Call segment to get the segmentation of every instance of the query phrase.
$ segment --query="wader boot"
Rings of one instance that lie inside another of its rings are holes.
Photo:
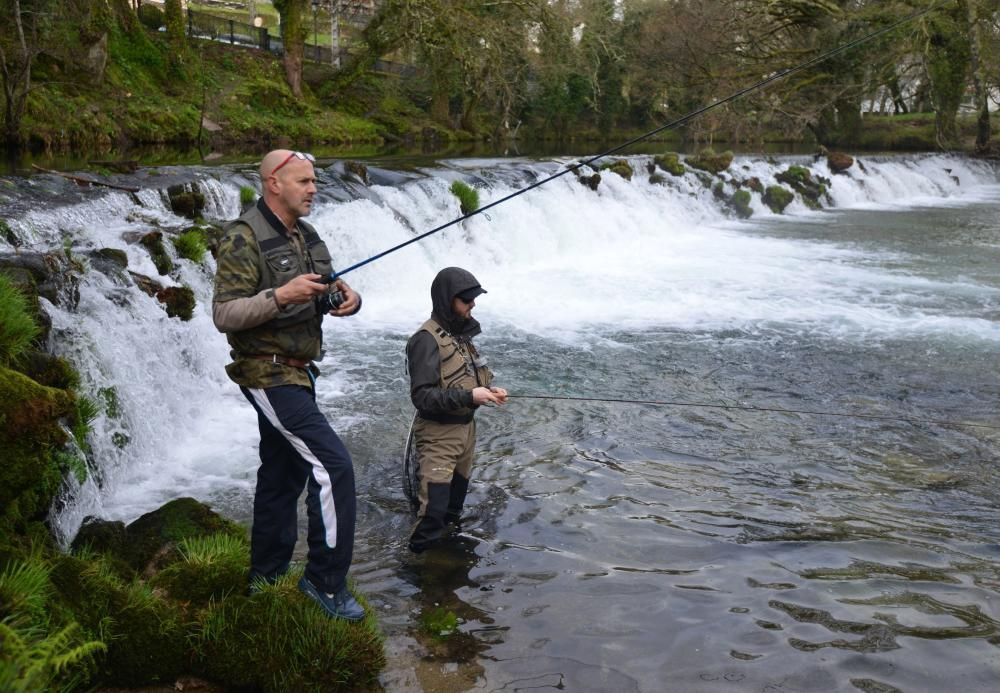
[[[469,479],[456,472],[453,476],[450,486],[449,500],[446,513],[443,520],[447,523],[458,523],[460,520],[469,485]]]
[[[445,516],[449,506],[450,485],[442,483],[427,483],[427,489],[428,501],[423,515],[412,532],[409,542],[409,547],[412,552],[419,553],[430,547],[444,535],[446,529]]]

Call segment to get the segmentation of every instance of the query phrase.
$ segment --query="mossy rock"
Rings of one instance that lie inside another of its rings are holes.
[[[712,174],[718,174],[728,169],[733,160],[734,156],[733,151],[727,151],[718,154],[709,148],[704,150],[694,157],[688,157],[686,163],[693,168],[708,172]]]
[[[34,519],[45,515],[61,485],[63,475],[51,454],[68,441],[68,436],[59,420],[74,416],[74,398],[69,392],[41,385],[24,374],[0,367],[0,448],[3,452],[3,462],[0,466],[0,514],[15,511],[24,519]]]
[[[773,185],[766,188],[763,198],[763,202],[775,213],[782,213],[794,198],[794,193],[779,185]]]
[[[649,176],[649,183],[653,185],[666,185],[667,180],[662,174],[658,173],[651,173]]]
[[[126,527],[128,540],[123,557],[135,570],[144,570],[153,558],[172,553],[176,548],[176,544],[185,539],[222,532],[241,537],[247,535],[244,529],[214,512],[206,505],[192,498],[182,498],[173,500],[156,510],[142,516]]]
[[[751,206],[752,196],[749,191],[740,189],[734,192],[729,201],[729,205],[734,211],[738,217],[745,219],[752,216],[753,210]]]
[[[595,172],[591,175],[577,175],[577,179],[592,190],[597,191],[601,181],[601,175]]]
[[[192,182],[186,185],[176,185],[168,187],[167,193],[171,209],[176,215],[194,219],[202,214],[205,206],[205,197],[196,183]]]
[[[187,643],[191,636],[182,611],[178,606],[161,598],[140,580],[122,576],[105,557],[85,558],[65,554],[57,559],[51,573],[52,582],[80,624],[92,633],[100,633],[108,646],[107,653],[98,661],[98,680],[117,686],[139,686],[157,683],[172,683],[180,675],[190,670],[190,653]]]
[[[680,160],[679,154],[675,152],[668,152],[661,155],[654,157],[654,164],[673,176],[678,177],[683,176],[687,169]]]
[[[249,542],[245,536],[226,533],[220,533],[185,539],[178,544],[179,560],[167,566],[150,579],[150,585],[163,590],[173,599],[185,603],[204,607],[214,600],[218,601],[231,595],[245,593],[248,583],[250,556]]]
[[[295,585],[300,573],[295,573],[251,597],[235,594],[220,602],[214,602],[201,614],[198,640],[194,644],[198,657],[197,667],[204,676],[236,687],[275,692],[298,690],[331,691],[357,691],[375,689],[378,674],[385,665],[382,637],[371,609],[360,595],[356,595],[369,614],[359,624],[328,618],[317,606],[298,591]]]
[[[746,182],[746,186],[751,190],[760,194],[764,194],[764,187],[762,183],[758,177],[755,176],[750,178]]]
[[[55,356],[43,351],[33,350],[19,362],[19,370],[41,385],[62,390],[73,390],[79,387],[80,380],[79,374],[73,365],[63,357]]]
[[[108,553],[114,555],[121,555],[125,548],[127,539],[125,522],[105,520],[92,516],[87,516],[84,520],[71,545],[71,550],[77,552],[85,548],[98,553]]]
[[[128,260],[126,252],[120,249],[106,248],[102,248],[89,253],[90,264],[92,268],[110,277],[124,281],[124,273],[128,266]]]
[[[615,173],[625,179],[631,181],[634,171],[630,163],[624,159],[618,159],[602,166],[600,170],[604,171],[606,170]]]
[[[4,219],[0,218],[0,239],[15,247],[21,247],[22,241],[10,227],[9,225]]]
[[[805,204],[812,209],[818,209],[822,207],[819,200],[827,195],[826,186],[819,179],[814,179],[809,169],[801,166],[794,165],[776,175],[776,181],[786,184],[801,195]]]
[[[164,304],[165,309],[169,317],[178,317],[183,321],[189,321],[193,316],[193,312],[196,302],[192,288],[182,286],[180,287],[165,287],[156,293],[157,300]]]
[[[155,266],[159,274],[167,276],[173,268],[173,264],[171,259],[167,252],[163,243],[163,233],[157,230],[148,233],[142,236],[139,243],[148,250]]]
[[[718,200],[729,200],[725,192],[725,184],[721,181],[717,181],[714,185],[712,189],[713,197]]]
[[[353,175],[359,179],[364,185],[369,186],[371,185],[371,181],[369,177],[367,166],[361,162],[353,161],[347,161],[344,165],[346,172]]]

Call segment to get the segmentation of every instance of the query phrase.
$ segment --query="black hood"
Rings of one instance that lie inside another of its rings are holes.
[[[454,314],[451,307],[454,297],[463,291],[480,286],[478,281],[469,271],[456,267],[448,267],[440,271],[433,280],[431,287],[432,309],[432,318],[454,336],[470,338],[475,336],[481,332],[480,324],[473,318],[466,320],[462,319]]]

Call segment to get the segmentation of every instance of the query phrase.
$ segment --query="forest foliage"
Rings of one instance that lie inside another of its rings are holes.
[[[309,0],[273,0],[280,17],[284,55],[274,69],[228,71],[244,82],[236,87],[220,75],[221,51],[184,35],[180,1],[166,0],[159,32],[146,3],[141,22],[130,0],[0,0],[0,79],[3,89],[2,123],[8,147],[52,140],[34,135],[47,110],[96,85],[122,102],[147,102],[155,127],[138,127],[142,119],[132,114],[136,128],[106,136],[147,142],[199,137],[204,116],[221,123],[236,138],[266,139],[271,130],[305,123],[317,141],[377,141],[423,135],[474,138],[586,139],[648,130],[841,47],[850,47],[687,123],[684,137],[702,143],[804,139],[837,146],[864,146],[880,117],[928,114],[931,144],[940,148],[963,147],[962,121],[975,121],[974,144],[981,152],[989,148],[990,114],[1000,92],[1000,0],[382,0],[367,26],[353,37],[349,58],[336,69],[310,64],[305,50],[312,8]],[[409,68],[390,78],[372,71],[379,59],[390,59]],[[72,112],[101,123],[78,102]],[[161,109],[157,96],[178,102]]]

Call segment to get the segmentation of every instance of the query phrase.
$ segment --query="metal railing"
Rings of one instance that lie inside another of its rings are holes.
[[[194,10],[187,9],[188,37],[217,41],[264,50],[279,56],[284,54],[284,46],[279,30],[278,34],[271,34],[268,27],[257,27],[251,24]],[[352,55],[348,49],[341,48],[335,52],[332,47],[306,42],[304,46],[304,58],[318,63],[330,64],[338,67],[343,65]],[[416,70],[410,65],[381,59],[377,59],[372,67],[373,71],[400,76],[411,76]]]

